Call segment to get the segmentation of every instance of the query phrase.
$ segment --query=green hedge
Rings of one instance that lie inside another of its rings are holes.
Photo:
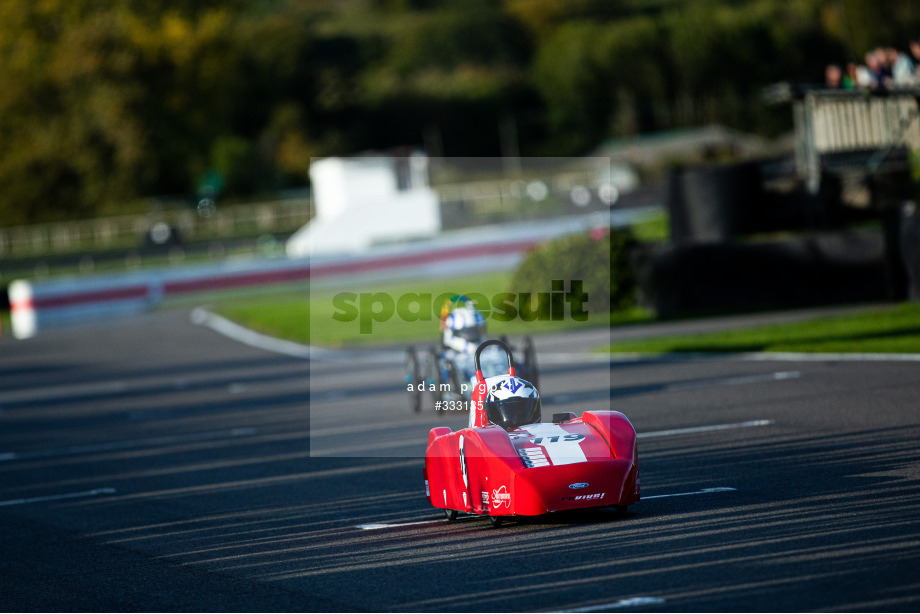
[[[572,282],[580,280],[588,297],[586,310],[595,314],[630,309],[636,305],[636,276],[630,263],[630,253],[636,242],[631,232],[625,229],[593,230],[586,234],[572,235],[548,242],[529,252],[516,271],[512,281],[512,287],[515,292],[541,293],[553,289],[553,280],[563,280],[566,291],[572,288]],[[548,318],[551,306],[549,301],[539,302],[540,317]]]

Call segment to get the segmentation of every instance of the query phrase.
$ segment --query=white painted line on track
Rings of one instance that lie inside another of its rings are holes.
[[[447,524],[450,522],[445,519],[428,520],[399,523],[371,523],[354,526],[362,530],[376,530],[437,523],[442,524]],[[728,487],[712,487],[693,492],[668,494],[648,496],[642,496],[640,502],[649,499],[708,494],[735,491],[738,489]],[[457,521],[477,519],[485,518],[485,516],[470,514],[458,516]],[[577,610],[566,610],[569,611],[579,611]]]
[[[920,354],[892,353],[814,353],[776,352],[672,353],[540,352],[537,357],[543,364],[570,364],[574,362],[685,362],[703,360],[725,360],[795,362],[850,361],[897,361],[920,362]],[[292,342],[261,334],[237,324],[202,307],[197,307],[191,312],[190,319],[194,324],[205,326],[232,339],[253,347],[298,358],[336,362],[359,360],[374,363],[390,363],[401,361],[403,357],[402,351],[382,350],[352,351],[346,350],[334,350]]]
[[[362,351],[334,350],[306,345],[261,334],[237,324],[202,307],[197,307],[191,313],[190,318],[193,324],[205,326],[227,337],[252,347],[297,358],[333,362],[350,362],[357,359],[367,363],[400,364],[405,354],[401,351],[372,350]]]
[[[713,425],[694,427],[672,429],[647,432],[637,434],[637,438],[652,438],[717,431],[766,426],[771,425],[775,422],[772,420],[761,419],[738,423]]]
[[[199,306],[191,312],[190,317],[192,323],[210,328],[216,332],[249,346],[299,358],[308,358],[310,354],[310,348],[296,343],[279,339],[258,333],[211,312]]]
[[[716,493],[736,491],[737,489],[729,487],[715,487],[711,488],[708,488],[698,491],[682,493],[662,494],[663,495],[642,496],[641,501],[652,499],[677,497]]]
[[[601,610],[614,609],[652,605],[659,605],[665,603],[665,599],[654,597],[633,597],[610,603],[569,609],[559,610],[559,612],[574,613],[596,612]]]
[[[777,361],[800,362],[822,362],[826,361],[855,362],[865,361],[870,362],[920,362],[920,354],[894,353],[806,353],[784,352],[761,352],[759,353],[744,353],[736,355],[739,359],[750,361]]]
[[[106,494],[113,494],[117,491],[113,488],[101,488],[88,491],[45,496],[39,497],[0,501],[0,507],[18,505],[56,501],[96,496]]]
[[[373,523],[358,525],[355,527],[364,530],[373,530],[398,527],[440,523],[446,524],[450,522],[444,518],[432,520],[417,521],[402,523]],[[456,521],[472,520],[485,517],[474,515],[466,515],[457,517]]]
[[[665,387],[665,391],[674,391],[689,390],[714,387],[719,386],[729,386],[794,379],[801,377],[801,372],[797,371],[781,371],[771,373],[721,378],[710,379],[703,381],[672,384]]]
[[[24,460],[115,451],[149,447],[201,442],[254,435],[257,431],[252,428],[237,428],[229,430],[133,440],[74,446],[54,449],[30,451],[18,453],[12,452],[0,454],[0,461]]]

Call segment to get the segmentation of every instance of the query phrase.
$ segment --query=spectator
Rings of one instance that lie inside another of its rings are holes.
[[[876,63],[874,59],[874,54],[870,52],[865,55],[866,64],[859,66],[857,70],[857,84],[863,88],[874,89],[879,86],[873,67]]]
[[[865,53],[865,65],[859,65],[854,62],[847,62],[844,68],[837,64],[828,64],[825,69],[824,81],[826,88],[852,90],[860,88],[875,90],[886,90],[892,87],[920,86],[920,39],[909,40],[909,53],[902,52],[893,47],[878,47]]]
[[[833,64],[826,65],[825,74],[825,84],[827,88],[838,89],[842,87],[842,80],[843,74],[840,66]]]
[[[912,59],[906,54],[897,50],[893,47],[888,47],[886,51],[888,61],[891,66],[892,82],[893,86],[908,86],[916,83],[916,68]]]
[[[888,55],[885,48],[881,47],[877,47],[872,53],[875,59],[875,66],[874,70],[878,89],[887,89],[891,87],[892,83],[892,79],[891,66],[889,62]]]
[[[845,73],[842,79],[842,85],[845,90],[853,91],[858,85],[858,66],[853,62],[848,62],[846,65]]]
[[[884,51],[881,47],[870,51],[865,54],[865,65],[868,70],[868,87],[873,90],[878,89],[885,89],[890,83],[890,73],[887,68],[887,63]]]
[[[915,65],[915,69],[918,77],[920,77],[920,40],[915,39],[909,42],[909,48],[910,54]]]

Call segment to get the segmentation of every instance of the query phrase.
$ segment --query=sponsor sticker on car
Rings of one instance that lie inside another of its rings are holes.
[[[503,506],[510,508],[511,495],[507,490],[506,486],[502,485],[502,486],[492,491],[492,508],[496,509]]]
[[[602,492],[600,493],[595,493],[582,495],[578,495],[568,496],[562,497],[562,501],[590,501],[599,500],[603,499],[606,493]]]

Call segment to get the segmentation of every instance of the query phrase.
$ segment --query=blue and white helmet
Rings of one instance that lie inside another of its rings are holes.
[[[502,427],[506,430],[511,430],[527,424],[533,424],[541,421],[541,402],[539,393],[532,383],[515,376],[505,375],[488,378],[486,382],[489,388],[483,403],[488,418],[491,423]]]
[[[451,331],[454,336],[461,338],[473,343],[477,343],[485,336],[486,330],[486,321],[483,315],[471,305],[467,304],[454,310],[448,316],[445,323],[445,328]]]

